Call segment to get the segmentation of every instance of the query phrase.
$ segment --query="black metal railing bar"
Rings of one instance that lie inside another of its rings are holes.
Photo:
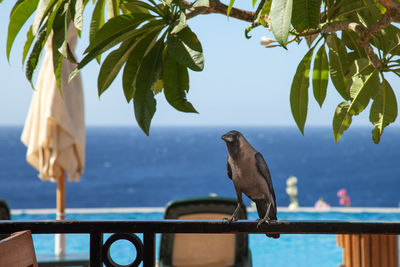
[[[29,229],[35,234],[62,233],[89,233],[93,232],[112,233],[143,233],[147,232],[156,233],[244,233],[255,234],[270,233],[293,234],[360,234],[364,233],[375,234],[400,234],[400,221],[278,221],[267,224],[262,224],[258,229],[256,221],[240,220],[233,223],[217,220],[166,220],[144,221],[131,220],[123,221],[66,221],[0,221],[0,233],[9,233]]]
[[[155,266],[155,235],[158,233],[212,233],[216,234],[235,233],[261,234],[266,233],[295,234],[383,234],[400,235],[400,221],[278,221],[267,224],[263,224],[257,229],[257,222],[245,220],[229,223],[227,221],[215,220],[167,220],[145,221],[130,220],[126,221],[67,221],[0,221],[0,234],[9,234],[15,232],[26,230],[31,230],[33,234],[52,234],[56,233],[75,234],[90,234],[90,267],[100,267],[104,263],[108,266],[117,266],[110,257],[109,249],[113,242],[122,239],[128,240],[135,246],[137,256],[134,262],[129,266],[138,266],[142,261],[144,267]],[[103,241],[103,234],[114,233],[104,243]],[[134,234],[143,234],[143,243],[138,237]]]

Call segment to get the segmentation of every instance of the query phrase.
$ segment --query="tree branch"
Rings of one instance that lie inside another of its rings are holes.
[[[321,32],[323,33],[327,33],[339,31],[350,30],[359,34],[360,38],[357,41],[358,44],[363,47],[369,59],[372,63],[375,68],[379,70],[382,66],[382,63],[377,55],[368,41],[370,37],[374,34],[376,30],[380,31],[381,29],[380,21],[369,29],[360,24],[353,22],[348,22],[338,21],[327,24],[323,26]]]
[[[363,46],[364,44],[369,42],[369,40],[372,36],[374,34],[378,32],[386,27],[390,24],[391,20],[390,12],[386,11],[388,12],[385,12],[380,20],[374,25],[369,28],[365,29],[360,35],[360,38],[358,39],[358,43]]]
[[[321,32],[324,33],[329,33],[339,31],[350,30],[355,32],[361,35],[366,29],[364,26],[354,22],[338,21],[334,21],[336,22],[329,23],[324,25],[322,28]]]
[[[330,23],[324,26],[320,32],[325,33],[333,32],[341,30],[351,30],[359,34],[361,36],[357,41],[358,44],[363,47],[368,57],[374,66],[378,70],[382,67],[382,63],[369,42],[369,39],[376,33],[389,26],[391,22],[400,22],[400,3],[392,0],[380,0],[378,1],[387,9],[380,20],[374,25],[369,28],[364,27],[364,26],[357,23],[351,22],[336,22]]]
[[[189,11],[186,15],[186,18],[189,19],[201,14],[207,14],[216,13],[225,15],[227,14],[228,6],[222,3],[218,0],[210,0],[209,3],[209,7],[198,7],[189,9]],[[230,12],[229,17],[233,17],[234,18],[252,23],[254,20],[255,12],[253,12],[241,9],[236,8],[232,8]],[[189,6],[191,3],[184,1],[184,4]]]

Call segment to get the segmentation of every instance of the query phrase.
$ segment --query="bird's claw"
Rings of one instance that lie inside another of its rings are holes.
[[[228,223],[235,222],[238,220],[235,216],[230,217],[232,218],[228,218],[224,217],[223,220],[223,221],[227,221]]]
[[[267,217],[261,219],[257,219],[258,224],[257,222],[257,228],[260,228],[260,226],[262,223],[266,223],[268,224],[270,223],[270,219]]]

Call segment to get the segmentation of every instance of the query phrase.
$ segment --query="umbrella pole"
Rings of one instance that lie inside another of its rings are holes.
[[[57,220],[65,220],[65,172],[63,169],[62,173],[57,182],[57,192],[56,196],[57,200]],[[61,256],[65,255],[66,251],[66,239],[65,234],[56,234],[55,237],[55,255],[57,256]]]

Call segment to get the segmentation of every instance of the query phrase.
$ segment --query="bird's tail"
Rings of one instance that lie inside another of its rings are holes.
[[[266,236],[271,238],[278,239],[280,236],[280,234],[266,234]]]

